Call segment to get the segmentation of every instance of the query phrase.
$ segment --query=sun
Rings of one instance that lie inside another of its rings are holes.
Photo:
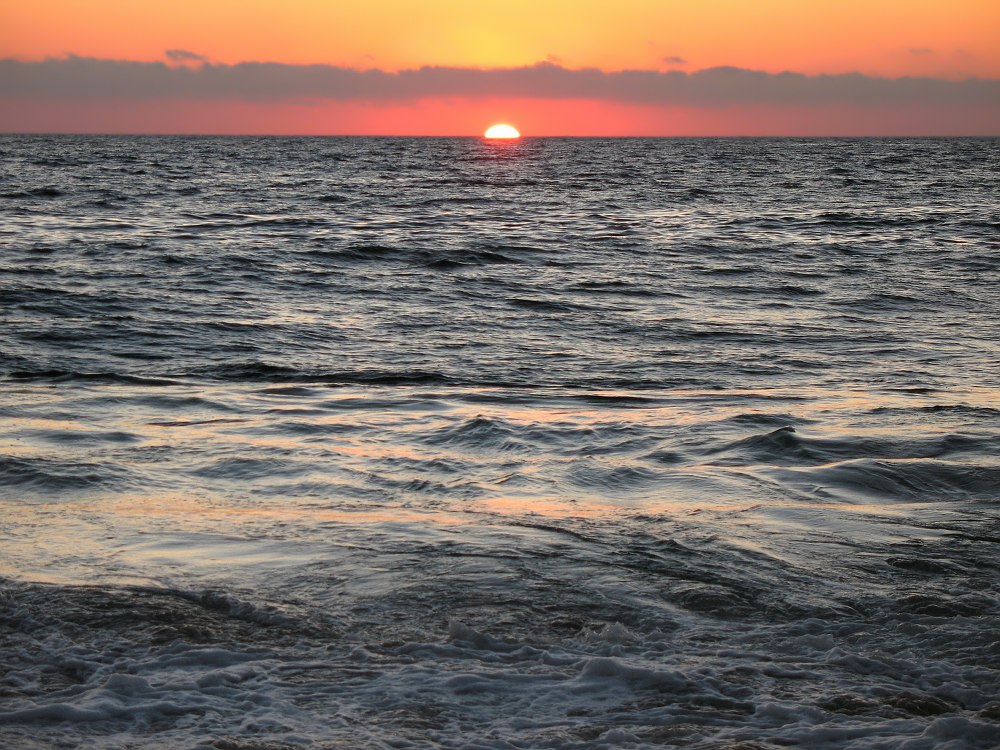
[[[489,127],[484,134],[484,137],[488,139],[515,139],[520,137],[519,131],[511,125],[502,123],[503,124],[495,124]]]

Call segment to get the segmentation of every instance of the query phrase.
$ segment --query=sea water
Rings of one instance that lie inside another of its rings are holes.
[[[541,139],[58,137],[0,137],[0,746],[7,748],[735,748],[986,748],[1000,746],[1000,148],[998,140]]]

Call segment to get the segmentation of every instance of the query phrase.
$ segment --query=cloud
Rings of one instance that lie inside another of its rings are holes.
[[[752,104],[803,105],[886,105],[907,104],[1000,106],[1000,79],[951,80],[925,77],[879,78],[858,73],[811,76],[792,72],[770,73],[733,67],[716,67],[693,72],[640,70],[608,72],[593,68],[569,69],[547,62],[525,67],[493,69],[430,67],[392,72],[331,66],[252,62],[230,65],[172,66],[159,62],[136,62],[71,56],[34,62],[0,58],[0,96],[40,100],[141,99],[233,100],[245,101],[318,100],[394,102],[433,98],[482,98],[501,97],[598,100],[637,104],[697,106],[728,106]]]
[[[926,57],[934,55],[934,50],[930,48],[912,48],[908,50],[909,54],[915,57]]]
[[[173,62],[196,62],[207,63],[209,58],[186,50],[178,49],[165,50],[166,57]]]
[[[681,57],[675,56],[665,56],[661,58],[662,62],[669,65],[687,65],[687,60]]]

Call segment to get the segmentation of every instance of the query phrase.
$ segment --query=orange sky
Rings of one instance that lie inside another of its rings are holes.
[[[626,69],[695,71],[716,66],[733,66],[776,73],[787,70],[814,75],[854,72],[886,77],[913,75],[952,79],[1000,77],[1000,0],[770,0],[759,2],[748,0],[494,0],[487,2],[459,0],[0,0],[0,57],[32,61],[68,55],[142,61],[164,60],[165,49],[188,50],[216,63],[262,61],[400,70],[432,65],[484,68],[524,66],[548,59],[566,68],[595,67],[610,71]],[[461,106],[449,100],[402,107],[412,124],[405,132],[465,130],[477,118],[540,120],[520,127],[526,132],[550,130],[553,123],[579,124],[581,116],[612,134],[671,131],[671,123],[683,122],[696,130],[724,116],[719,113],[650,112],[609,102],[547,103],[534,109],[522,102],[489,102],[499,113],[493,117],[481,99]],[[342,103],[328,106],[321,132],[383,132],[388,108]],[[254,110],[259,132],[295,129],[305,116],[289,103],[275,102],[269,108],[220,104],[212,122],[223,122]],[[83,122],[94,117],[92,102],[88,108],[65,103],[56,120],[63,123],[74,105]],[[33,127],[23,111],[0,128]],[[205,133],[213,129],[199,119],[191,128]]]
[[[728,65],[772,71],[791,70],[807,73],[861,72],[882,75],[927,75],[1000,77],[1000,3],[995,0],[654,0],[495,0],[488,2],[465,0],[62,0],[4,0],[0,5],[0,57],[38,58],[68,54],[138,60],[161,59],[164,49],[182,48],[228,64],[249,60],[373,67],[391,70],[429,65],[507,67],[531,64],[554,56],[567,68],[592,66],[608,69],[667,67],[664,58],[678,57],[694,68]]]

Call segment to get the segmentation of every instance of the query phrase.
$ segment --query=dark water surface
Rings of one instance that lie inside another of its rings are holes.
[[[493,144],[478,139],[6,137],[0,138],[0,740],[2,748],[654,748],[991,748],[1000,746],[1000,145],[998,140],[533,139]]]

